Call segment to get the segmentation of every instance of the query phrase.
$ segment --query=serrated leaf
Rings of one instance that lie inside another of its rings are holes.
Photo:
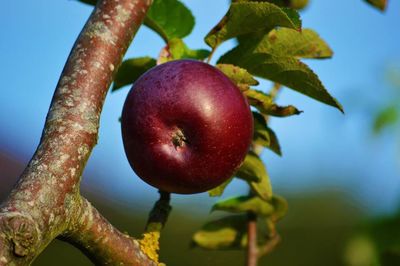
[[[123,61],[116,74],[113,85],[112,91],[115,91],[126,85],[131,84],[139,78],[143,74],[148,70],[156,65],[156,60],[152,58],[148,57],[140,57],[138,58],[134,58]]]
[[[377,115],[375,119],[373,128],[375,133],[380,133],[384,128],[394,124],[398,121],[399,117],[399,111],[396,106],[388,106],[380,111]]]
[[[246,215],[233,215],[235,216],[230,216],[217,220],[211,221],[207,223],[198,231],[193,235],[193,243],[198,246],[203,248],[210,249],[236,249],[241,247],[247,236],[245,232],[246,225],[247,219]]]
[[[221,57],[217,63],[233,64],[246,69],[252,74],[281,84],[306,95],[317,100],[337,108],[343,112],[343,109],[336,99],[331,96],[325,88],[317,76],[310,68],[295,57],[294,50],[288,46],[287,55],[278,51],[281,49],[272,49],[271,41],[268,34],[257,36],[251,36],[247,39],[242,39],[236,47]]]
[[[209,196],[212,197],[218,197],[222,195],[226,187],[229,185],[233,178],[229,178],[229,179],[217,187],[208,191]]]
[[[218,210],[221,211],[226,211],[234,213],[240,213],[245,212],[243,213],[251,212],[264,217],[271,215],[274,211],[274,207],[268,202],[256,196],[242,196],[233,198],[218,202],[212,207],[212,211]]]
[[[244,44],[238,46],[219,59],[218,63],[225,63],[237,65],[248,70],[252,74],[270,80],[288,87],[319,101],[337,108],[343,113],[343,108],[337,100],[330,95],[321,82],[316,74],[306,65],[297,59],[292,57],[282,56],[276,56],[271,54],[258,52],[253,54],[253,50],[257,49],[258,45],[252,45]]]
[[[382,11],[384,11],[386,9],[387,5],[387,0],[363,0],[365,1],[371,5],[381,10]]]
[[[261,40],[255,52],[271,54],[277,56],[290,56],[300,58],[306,58],[323,59],[332,57],[333,52],[326,42],[320,38],[320,36],[314,31],[310,29],[304,29],[300,32],[286,28],[279,28],[281,29],[273,30],[265,36],[263,40]]]
[[[296,11],[292,10],[283,9],[273,4],[266,2],[238,2],[236,3],[232,3],[227,13],[219,23],[209,32],[205,38],[205,42],[211,47],[214,48],[224,41],[235,37],[253,32],[268,31],[278,26],[296,29],[300,29],[301,27],[299,16]]]
[[[176,60],[181,59],[189,59],[202,60],[206,58],[210,53],[210,51],[205,49],[201,49],[193,50],[188,47],[184,42],[182,39],[174,38],[169,41],[166,47],[164,47],[160,54],[160,56],[158,62],[160,63],[164,63],[168,61]]]
[[[166,43],[173,38],[182,38],[188,35],[192,30],[195,24],[195,20],[190,10],[183,4],[177,0],[154,0],[154,1],[150,8],[144,21],[144,25],[145,25],[160,35]]]
[[[281,8],[286,14],[289,19],[290,17],[291,23],[295,26],[293,27],[289,27],[287,28],[292,28],[297,30],[300,31],[301,31],[302,23],[300,16],[300,15],[295,9],[291,8],[287,8],[283,7],[284,8]]]
[[[249,181],[260,182],[266,174],[265,167],[258,155],[251,151],[246,155],[246,156],[244,161],[239,169],[235,174],[237,177],[242,179],[246,181]]]
[[[259,84],[259,82],[249,73],[245,69],[229,64],[217,64],[216,67],[224,73],[233,82],[243,91],[249,89],[250,84],[251,85],[255,86]]]
[[[283,107],[279,106],[273,102],[271,97],[263,92],[258,90],[249,89],[243,92],[246,97],[247,97],[249,104],[253,106],[259,110],[262,114],[280,117],[284,117],[293,115],[297,115],[301,113],[296,107],[290,105]]]
[[[264,116],[259,113],[255,112],[252,112],[253,116],[254,126],[254,130],[253,143],[263,146],[268,148],[280,156],[282,155],[282,154],[279,142],[276,135],[274,131],[268,127],[265,119]]]

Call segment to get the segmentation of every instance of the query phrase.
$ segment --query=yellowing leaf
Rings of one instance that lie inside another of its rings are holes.
[[[274,207],[268,202],[256,196],[239,196],[241,197],[236,197],[222,201],[216,203],[212,208],[213,211],[218,210],[222,211],[226,211],[236,213],[245,213],[250,212],[256,214],[260,216],[267,216],[271,215],[274,211]]]
[[[259,83],[255,78],[244,69],[230,64],[217,64],[216,67],[220,70],[236,84],[241,90],[248,90],[250,85],[258,85]]]
[[[258,156],[258,155],[251,151],[246,155],[244,162],[236,173],[235,176],[247,181],[251,181],[260,182],[264,176],[266,176],[265,166],[261,160]]]
[[[193,243],[198,246],[208,249],[234,249],[241,248],[247,236],[245,232],[246,225],[247,219],[246,215],[235,215],[231,216],[225,217],[224,218],[206,223],[202,228],[193,235]]]
[[[229,184],[232,180],[234,178],[231,178],[229,179],[217,187],[208,191],[209,196],[212,197],[217,197],[222,195],[225,189]]]
[[[332,57],[333,52],[326,42],[314,31],[310,29],[303,29],[301,32],[286,28],[281,28],[276,30],[272,30],[269,34],[265,35],[263,40],[261,40],[257,48],[253,52],[268,53],[277,56],[291,56],[301,58],[306,58],[323,59]]]
[[[284,117],[293,115],[297,115],[301,113],[298,109],[291,105],[283,107],[279,106],[273,102],[271,97],[263,92],[262,91],[249,89],[243,92],[247,98],[249,102],[249,104],[257,108],[260,112],[264,114],[273,116]]]

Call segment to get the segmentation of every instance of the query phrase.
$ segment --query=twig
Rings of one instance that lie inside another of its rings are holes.
[[[266,255],[272,252],[279,243],[280,243],[281,239],[280,235],[278,234],[274,234],[267,243],[258,250],[258,258],[262,258],[261,257]]]
[[[278,83],[274,83],[274,84],[269,93],[270,97],[271,95],[272,100],[275,100],[282,87],[282,85]]]
[[[249,266],[257,266],[258,259],[257,234],[257,216],[253,213],[249,212],[248,215],[247,232],[248,236],[247,251],[247,260],[246,265]]]

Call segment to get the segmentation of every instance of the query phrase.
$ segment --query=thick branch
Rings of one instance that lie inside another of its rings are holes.
[[[156,265],[158,264],[148,259],[146,255],[142,252],[138,241],[125,234],[121,233],[108,222],[86,199],[82,199],[81,211],[77,217],[76,222],[70,229],[61,239],[65,240],[78,248],[92,260],[97,265],[139,265],[143,266]]]
[[[133,37],[143,20],[152,0],[100,0],[76,42],[67,61],[53,97],[40,143],[36,152],[7,200],[2,204],[0,212],[0,265],[27,265],[56,237],[66,231],[70,226],[76,222],[73,217],[80,211],[82,201],[79,194],[79,184],[82,173],[91,152],[96,143],[100,116],[105,96],[110,85],[114,73],[121,62],[123,56]],[[140,265],[146,265],[143,261]]]

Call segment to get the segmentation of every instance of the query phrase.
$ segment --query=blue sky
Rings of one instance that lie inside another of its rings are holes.
[[[283,104],[293,104],[305,112],[299,116],[283,119],[273,119],[271,126],[277,133],[285,155],[281,159],[268,151],[262,153],[268,167],[276,193],[326,189],[347,192],[360,204],[376,212],[385,212],[395,209],[400,198],[400,184],[399,149],[394,136],[389,132],[378,138],[371,137],[369,112],[361,112],[361,108],[374,109],[389,89],[384,80],[385,65],[400,61],[400,36],[398,26],[400,22],[400,2],[391,0],[388,10],[383,14],[369,7],[360,0],[339,0],[335,1],[313,0],[309,8],[302,13],[303,26],[315,29],[331,46],[335,53],[333,59],[320,61],[305,61],[314,69],[330,92],[344,104],[346,115],[342,115],[334,109],[314,101],[288,89],[284,90],[278,101]],[[33,1],[5,1],[2,6],[0,45],[0,77],[2,81],[0,101],[0,149],[26,162],[30,159],[38,143],[53,92],[66,59],[75,40],[91,11],[91,7],[72,0],[37,0]],[[135,177],[126,160],[123,150],[118,119],[128,88],[108,95],[102,115],[99,141],[85,171],[84,189],[97,191],[107,199],[123,204],[130,204],[139,197],[155,197],[156,191]],[[194,13],[197,23],[193,33],[185,39],[191,48],[206,48],[202,38],[227,10],[228,0],[185,0],[184,2]],[[128,50],[127,58],[146,55],[156,56],[163,44],[162,40],[151,31],[141,28],[133,44]],[[207,196],[203,194],[192,196],[175,196],[178,202],[189,202],[203,206],[210,205]],[[238,180],[228,191],[227,195],[247,190]],[[233,42],[228,42],[219,48],[214,59],[233,46]],[[134,201],[140,204],[147,207],[147,201]],[[261,86],[267,87],[269,83],[263,82]]]

